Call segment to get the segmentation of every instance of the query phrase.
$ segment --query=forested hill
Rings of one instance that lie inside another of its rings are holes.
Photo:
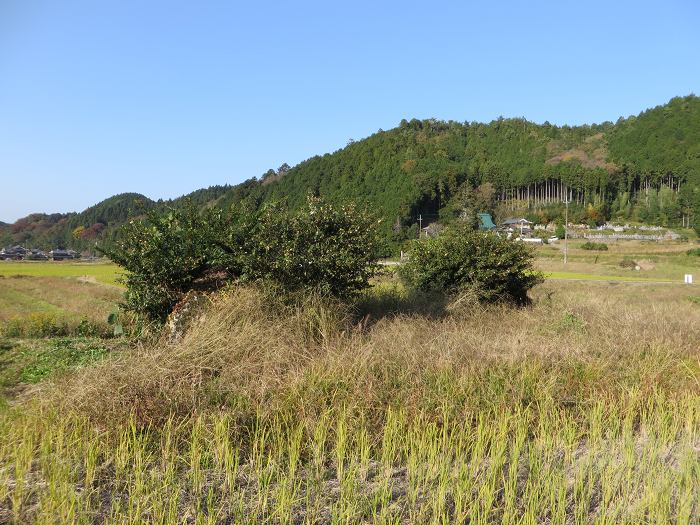
[[[31,215],[12,225],[0,226],[0,244],[21,243],[32,245],[63,244],[81,249],[110,234],[124,221],[154,207],[192,202],[195,206],[228,206],[246,200],[258,206],[269,200],[286,199],[292,207],[300,204],[311,193],[337,202],[354,201],[365,204],[384,218],[387,237],[396,241],[413,236],[418,215],[429,221],[448,221],[484,206],[497,215],[524,213],[544,221],[556,218],[564,198],[570,199],[575,220],[599,221],[610,218],[681,226],[689,223],[700,230],[700,98],[693,95],[675,99],[635,116],[595,125],[569,126],[533,123],[521,118],[500,119],[487,123],[422,120],[402,121],[397,128],[376,133],[335,152],[311,158],[293,167],[285,166],[235,186],[214,186],[172,201],[154,202],[138,194],[120,194],[78,214]]]
[[[295,206],[310,192],[335,200],[354,200],[363,202],[380,211],[388,224],[411,225],[419,214],[428,219],[449,220],[465,190],[490,182],[495,194],[495,208],[526,213],[558,206],[563,198],[571,198],[581,213],[593,206],[593,217],[629,219],[681,225],[690,217],[700,226],[700,101],[697,96],[673,98],[668,104],[616,122],[572,127],[530,123],[524,119],[500,119],[487,124],[448,122],[430,120],[403,122],[395,129],[382,131],[331,154],[314,157],[281,174],[270,173],[256,184],[249,183],[240,194],[263,200],[286,197]]]

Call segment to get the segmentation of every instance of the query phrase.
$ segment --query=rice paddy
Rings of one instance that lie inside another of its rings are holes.
[[[0,523],[536,523],[697,523],[700,515],[700,307],[688,300],[685,286],[549,282],[537,287],[532,308],[462,306],[419,312],[414,301],[403,310],[400,288],[379,287],[351,312],[319,300],[288,307],[250,288],[235,288],[212,298],[206,313],[176,342],[159,341],[106,357],[98,363],[38,385],[38,390],[0,415]],[[378,315],[381,305],[392,305],[390,314]]]
[[[120,273],[119,267],[111,262],[76,262],[62,261],[58,262],[52,261],[0,261],[0,276],[9,277],[18,275],[32,277],[55,277],[80,279],[85,282],[96,282],[116,286],[120,286],[118,281]]]
[[[694,261],[677,248],[639,257],[628,245],[632,258],[655,261],[655,268],[624,270],[617,263],[622,254],[613,249],[606,263],[574,247],[567,267],[541,249],[538,264],[553,277],[585,282],[548,281],[536,288],[529,308],[441,302],[432,297],[411,297],[389,273],[350,308],[314,297],[290,306],[251,287],[235,287],[213,296],[180,338],[143,340],[51,337],[42,329],[30,338],[7,337],[0,345],[0,385],[9,398],[0,408],[0,523],[97,523],[114,524],[169,523],[428,524],[579,524],[700,523],[700,306],[695,285],[677,284],[669,275],[694,269]],[[103,284],[117,276],[112,265],[0,263],[0,318],[27,329],[48,319],[103,319],[115,306],[122,291]]]

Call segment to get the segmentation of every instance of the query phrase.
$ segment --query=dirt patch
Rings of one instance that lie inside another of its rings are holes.
[[[642,259],[637,261],[637,267],[638,265],[641,270],[647,271],[652,270],[656,268],[655,264],[651,261]]]

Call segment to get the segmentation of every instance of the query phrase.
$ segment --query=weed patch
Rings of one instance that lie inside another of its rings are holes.
[[[22,370],[19,378],[21,382],[30,384],[39,382],[53,375],[72,369],[90,364],[102,359],[110,352],[107,348],[90,339],[71,339],[59,338],[52,341],[38,352],[27,352],[22,356],[26,363]]]

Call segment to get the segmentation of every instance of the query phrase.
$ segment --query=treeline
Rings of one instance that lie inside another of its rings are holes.
[[[636,220],[667,226],[691,226],[700,230],[700,98],[692,95],[674,98],[666,104],[631,117],[594,125],[558,126],[548,123],[536,124],[521,118],[500,119],[487,123],[423,120],[403,120],[398,127],[387,131],[380,130],[364,140],[354,141],[336,152],[310,158],[294,167],[285,165],[235,186],[218,186],[202,190],[168,203],[177,206],[187,200],[199,207],[216,206],[224,209],[243,202],[257,209],[267,202],[285,200],[292,209],[303,206],[308,195],[321,196],[331,203],[355,202],[378,212],[383,220],[383,234],[394,246],[415,235],[417,220],[448,222],[466,212],[460,203],[466,193],[485,186],[494,194],[490,211],[500,218],[512,214],[528,214],[550,220],[559,216],[562,199],[572,200],[570,211],[575,219],[598,222],[605,219]],[[139,207],[152,208],[160,205],[138,195],[124,194],[79,214],[58,217],[42,216],[21,228],[9,225],[14,239],[58,240],[78,249],[92,245],[92,236],[107,237],[128,217],[140,215]],[[85,228],[76,235],[75,228]]]
[[[213,205],[231,190],[231,186],[211,186],[173,200],[162,200],[154,201],[143,195],[136,193],[124,193],[113,196],[79,213],[58,213],[52,214],[36,213],[20,219],[13,224],[0,224],[0,246],[16,244],[45,249],[62,248],[70,248],[81,251],[87,250],[94,253],[96,241],[114,241],[120,228],[131,219],[145,216],[149,212],[165,209],[172,206],[178,207],[188,203],[199,208]]]

